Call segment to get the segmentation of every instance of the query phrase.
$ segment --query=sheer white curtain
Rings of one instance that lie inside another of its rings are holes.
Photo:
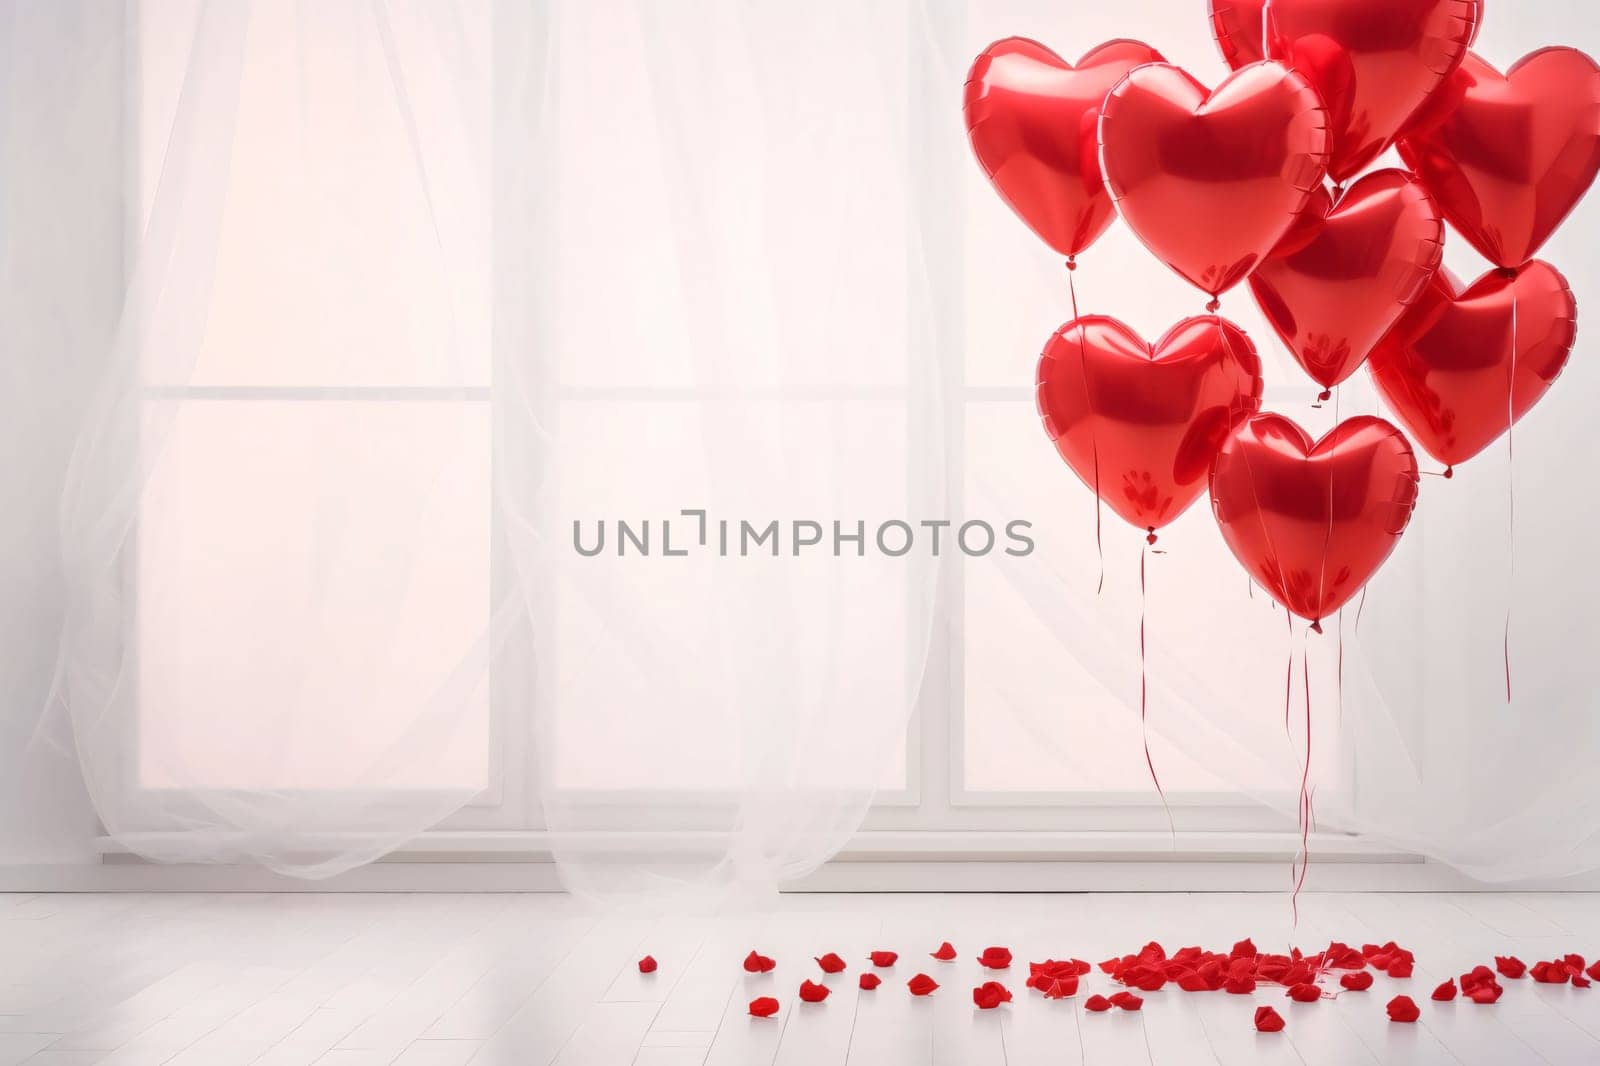
[[[497,755],[522,725],[532,734],[538,803],[507,821],[546,828],[568,884],[612,898],[772,884],[810,871],[858,829],[874,794],[914,783],[905,725],[921,697],[960,685],[968,715],[1070,750],[1058,724],[1088,707],[1140,765],[1138,535],[1106,521],[1102,594],[1090,495],[1054,457],[1027,399],[1039,347],[1068,314],[1064,270],[989,194],[965,150],[958,100],[967,62],[994,37],[1029,33],[1072,57],[1111,36],[1140,36],[1211,82],[1223,74],[1196,0],[1139,0],[1109,12],[1042,3],[471,2],[281,3],[198,0],[129,30],[147,54],[130,140],[128,271],[119,324],[66,481],[60,522],[66,620],[50,720],[20,730],[71,746],[105,831],[136,852],[163,861],[252,861],[314,877],[370,861],[507,787]],[[1245,792],[1293,818],[1306,740],[1299,679],[1285,726],[1285,657],[1308,647],[1319,826],[1369,833],[1492,879],[1561,875],[1600,866],[1588,769],[1596,754],[1594,567],[1582,544],[1597,515],[1580,486],[1597,449],[1580,431],[1600,373],[1578,352],[1561,384],[1517,433],[1515,547],[1503,451],[1426,485],[1418,523],[1343,629],[1342,712],[1338,637],[1309,638],[1247,585],[1202,508],[1183,518],[1148,559],[1150,743],[1169,788]],[[1078,270],[1082,310],[1120,316],[1152,339],[1201,303],[1117,226]],[[1267,363],[1269,402],[1319,431],[1340,415],[1380,409],[1362,378],[1321,411],[1242,291],[1223,310],[1250,330]],[[1600,29],[1550,1],[1491,15],[1478,48],[1499,64],[1555,40],[1595,48]],[[1033,520],[1033,555],[934,556],[922,520]],[[7,296],[29,362],[57,358],[68,337],[16,292],[30,265],[5,245]],[[1547,251],[1583,302],[1600,284],[1583,208]],[[43,6],[5,4],[10,48],[50,47]],[[1499,646],[1512,588],[1514,703],[1505,705]],[[68,86],[7,81],[9,116]],[[15,122],[0,127],[0,173],[20,173],[26,152]],[[899,557],[873,542],[888,520],[908,522],[918,543]],[[650,520],[651,553],[618,554],[619,524]],[[957,631],[985,665],[960,675],[941,659]],[[776,521],[781,547],[742,553],[741,535]],[[7,221],[75,205],[7,197]],[[816,523],[820,542],[794,555],[795,523]],[[1456,242],[1457,273],[1480,273]]]

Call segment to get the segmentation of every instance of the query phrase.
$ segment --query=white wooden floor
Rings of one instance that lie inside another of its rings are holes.
[[[1493,1007],[1428,1001],[1434,985],[1496,955],[1515,954],[1528,963],[1573,952],[1600,955],[1600,897],[1582,895],[1309,895],[1302,897],[1297,945],[1398,941],[1418,954],[1415,977],[1309,1005],[1290,1003],[1274,985],[1250,997],[1165,990],[1148,995],[1142,1013],[1087,1014],[1082,1000],[1111,986],[1097,971],[1074,1001],[1046,1002],[1023,987],[1028,959],[1077,956],[1094,962],[1159,939],[1170,950],[1190,943],[1221,950],[1248,935],[1264,950],[1283,950],[1291,943],[1287,897],[1228,895],[954,896],[789,896],[768,913],[685,920],[597,917],[567,897],[460,895],[173,895],[0,895],[0,1066],[156,1066],[551,1066],[896,1066],[931,1063],[970,1066],[1235,1064],[1520,1066],[1600,1063],[1600,991],[1505,980],[1505,997]],[[971,957],[989,944],[1010,947],[1018,961],[1002,976],[1017,998],[996,1012],[975,1011],[970,989],[986,977]],[[823,979],[811,958],[831,950],[851,962],[824,1004],[799,1004],[795,992],[802,978]],[[857,992],[857,974],[872,949],[898,950],[903,958],[876,992]],[[1424,1012],[1419,1025],[1391,1025],[1383,1007],[1397,991],[1412,995]],[[1257,1035],[1250,1020],[1258,1003],[1271,1003],[1288,1021],[1281,1035]],[[746,976],[739,963],[752,947],[778,959],[775,973]],[[929,1000],[911,999],[903,983],[921,969],[943,985]],[[773,1020],[750,1019],[747,1001],[770,993],[784,1004]],[[926,956],[948,938],[962,955],[945,965]],[[640,976],[635,961],[647,952],[661,963],[654,976]]]

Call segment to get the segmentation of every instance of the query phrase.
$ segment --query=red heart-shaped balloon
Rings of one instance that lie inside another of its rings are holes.
[[[1423,188],[1404,171],[1388,169],[1365,176],[1336,200],[1324,187],[1316,190],[1299,222],[1249,279],[1252,292],[1271,325],[1311,378],[1328,390],[1350,377],[1420,295],[1441,261],[1444,232],[1435,206]]]
[[[1174,327],[1152,348],[1125,324],[1105,316],[1085,316],[1061,327],[1046,346],[1038,368],[1037,400],[1040,416],[1059,453],[1090,489],[1135,527],[1152,531],[1171,523],[1203,493],[1210,464],[1227,433],[1240,420],[1259,410],[1263,390],[1258,353],[1239,327],[1214,316],[1187,319]]]
[[[1325,172],[1328,143],[1325,112],[1306,79],[1278,64],[1263,62],[1233,74],[1212,93],[1181,68],[1156,63],[1136,68],[1112,89],[1103,106],[1099,132],[1103,171],[1121,215],[1149,249],[1190,282],[1215,297],[1246,277],[1292,226]]]
[[[1268,0],[1209,0],[1213,35],[1226,63],[1234,70],[1266,58],[1264,43],[1264,14]],[[1472,0],[1473,12],[1472,41],[1476,39],[1482,24],[1483,0]]]
[[[1098,155],[1097,129],[1101,105],[1111,87],[1136,66],[1164,59],[1150,46],[1131,40],[1110,41],[1091,50],[1073,67],[1042,43],[1015,36],[994,43],[977,58],[966,81],[964,114],[969,138],[977,158],[999,194],[1024,222],[1060,255],[1071,257],[1081,253],[1104,233],[1116,215],[1102,176]]]
[[[1295,422],[1274,413],[1251,417],[1222,445],[1211,474],[1212,507],[1226,543],[1256,582],[1293,613],[1317,623],[1350,601],[1390,555],[1409,522],[1418,494],[1419,471],[1413,451],[1398,428],[1379,418],[1362,416],[1343,422],[1316,444]]]
[[[1448,270],[1439,270],[1416,305],[1371,355],[1370,371],[1387,404],[1418,443],[1437,460],[1453,467],[1481,453],[1542,398],[1565,366],[1576,337],[1576,305],[1567,282],[1554,268],[1537,259],[1515,272],[1492,271],[1464,291]]]
[[[1434,106],[1429,107],[1398,144],[1401,155],[1439,203],[1446,218],[1485,257],[1501,267],[1515,268],[1530,260],[1576,206],[1600,172],[1600,68],[1590,56],[1571,48],[1547,48],[1519,60],[1504,76],[1473,53],[1450,78]]]
[[[1312,84],[1327,109],[1332,141],[1329,174],[1340,183],[1361,172],[1391,144],[1409,119],[1462,61],[1482,13],[1476,0],[1272,0],[1265,8],[1266,55],[1292,66]],[[1231,0],[1213,0],[1213,29],[1223,41],[1224,56],[1249,54],[1252,26],[1259,35],[1261,17],[1250,2],[1237,12]],[[1244,27],[1243,36],[1233,35],[1235,25]]]

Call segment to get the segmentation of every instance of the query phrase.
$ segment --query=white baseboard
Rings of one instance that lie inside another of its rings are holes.
[[[1301,844],[1297,835],[1282,833],[1215,833],[949,832],[879,832],[863,832],[834,861],[784,889],[791,892],[1284,892],[1289,885],[1289,864]],[[386,859],[326,880],[308,881],[249,866],[149,864],[108,838],[96,842],[102,861],[97,864],[0,867],[0,892],[561,892],[548,834],[521,832],[441,832],[428,834]],[[1449,868],[1345,835],[1314,835],[1305,891],[1600,891],[1600,875],[1511,885],[1478,883]],[[646,833],[617,833],[562,840],[563,847],[590,846],[603,853],[670,853],[684,844]]]

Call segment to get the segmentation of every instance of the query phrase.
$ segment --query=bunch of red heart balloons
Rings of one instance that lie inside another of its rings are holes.
[[[1316,624],[1350,600],[1386,560],[1410,521],[1420,474],[1407,434],[1447,468],[1469,460],[1507,432],[1555,383],[1576,338],[1574,297],[1559,271],[1533,257],[1584,196],[1600,168],[1600,66],[1580,51],[1552,46],[1519,60],[1504,74],[1469,50],[1484,17],[1484,0],[1209,0],[1211,29],[1233,74],[1212,90],[1146,44],[1124,39],[1097,46],[1072,66],[1032,39],[1002,39],[979,55],[965,88],[965,120],[976,156],[1002,198],[1071,268],[1119,216],[1156,257],[1211,298],[1206,315],[1179,322],[1153,347],[1116,319],[1088,314],[1063,325],[1046,346],[1038,372],[1038,409],[1061,455],[1103,502],[1152,538],[1208,490],[1225,541],[1255,580],[1291,611]],[[1244,281],[1283,344],[1326,397],[1365,364],[1404,432],[1377,416],[1351,417],[1316,442],[1289,418],[1262,412],[1261,362],[1247,335],[1217,315],[1220,296]],[[1446,221],[1494,268],[1466,287],[1441,265]],[[1408,167],[1362,173],[1391,145]]]

